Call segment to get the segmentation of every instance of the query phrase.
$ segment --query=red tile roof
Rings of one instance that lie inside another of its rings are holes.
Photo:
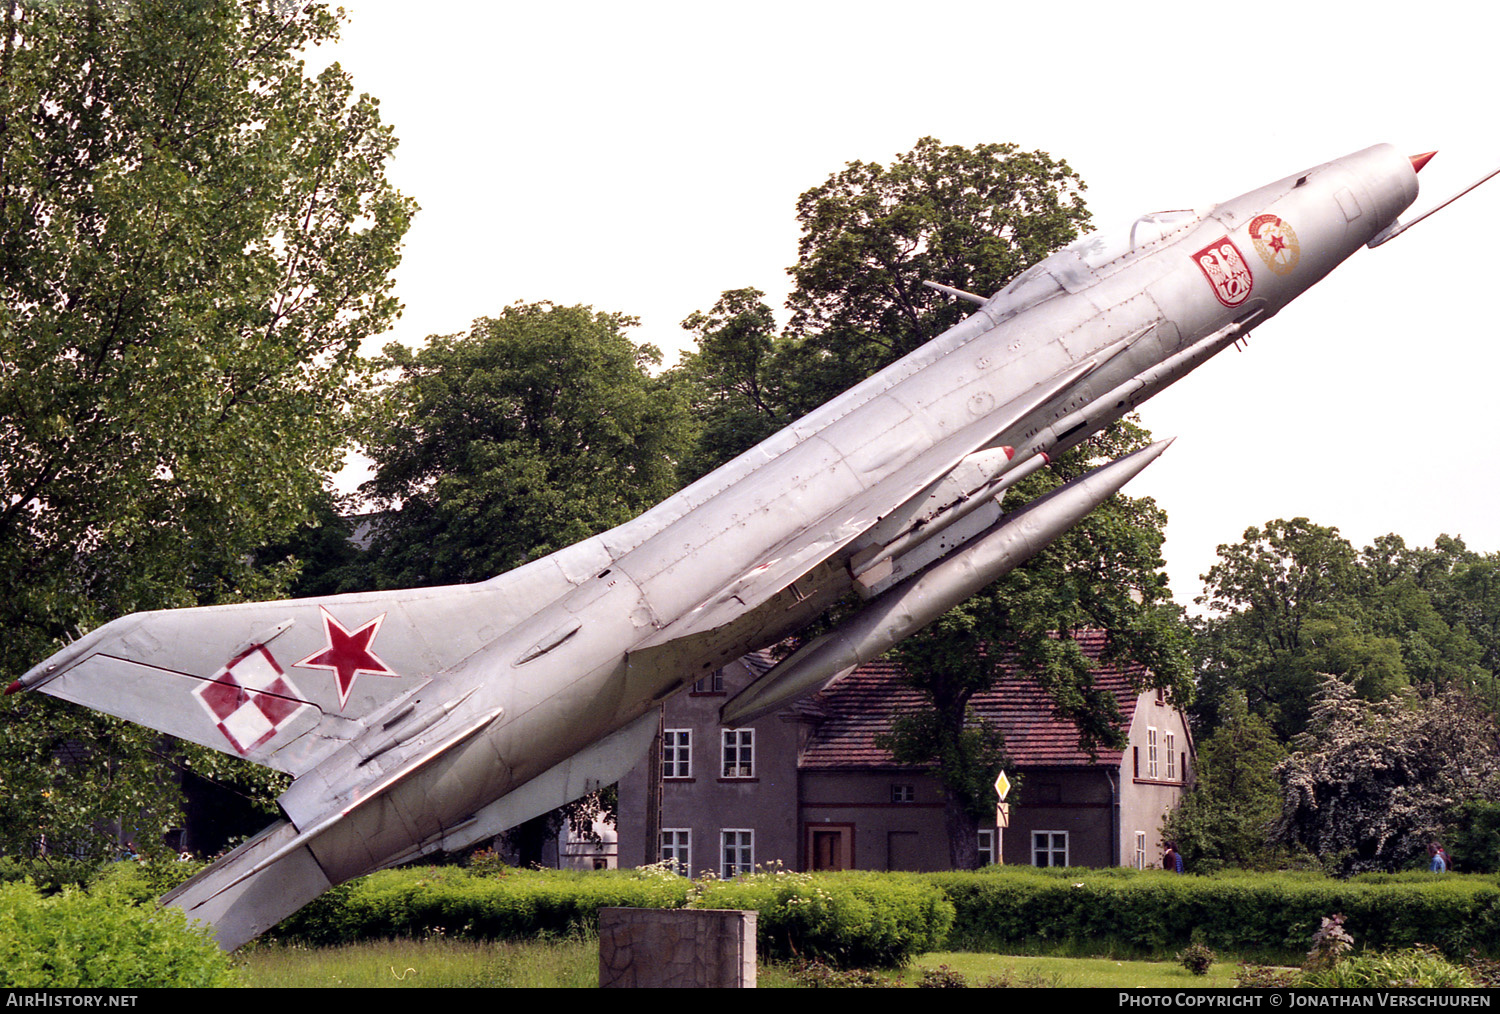
[[[811,698],[822,718],[803,751],[798,765],[805,769],[870,768],[898,768],[887,751],[875,746],[876,736],[889,732],[895,714],[924,707],[920,694],[905,684],[900,668],[892,661],[881,660],[861,666]],[[1049,695],[1033,682],[1017,676],[1003,681],[998,688],[973,699],[974,710],[1003,731],[1007,748],[1017,767],[1119,765],[1122,751],[1101,748],[1094,759],[1078,745],[1078,733],[1070,721],[1056,717]],[[1145,671],[1143,665],[1099,663],[1092,676],[1098,687],[1115,695],[1125,728],[1129,727],[1139,696],[1131,681],[1139,682]],[[1086,656],[1098,662],[1107,641],[1106,632],[1090,630],[1074,634]]]

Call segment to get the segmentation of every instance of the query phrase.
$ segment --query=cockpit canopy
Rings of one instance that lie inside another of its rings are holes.
[[[1126,230],[1090,233],[1023,272],[998,293],[990,304],[991,311],[1008,316],[1064,292],[1077,292],[1112,274],[1137,257],[1158,247],[1162,241],[1186,230],[1207,216],[1208,210],[1167,210],[1142,215]]]

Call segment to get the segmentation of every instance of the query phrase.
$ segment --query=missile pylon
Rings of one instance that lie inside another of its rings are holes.
[[[809,642],[728,702],[721,711],[721,720],[728,726],[742,725],[777,710],[836,675],[874,659],[1017,566],[1029,560],[1156,459],[1173,442],[1166,439],[1105,464],[1009,514],[925,570],[877,596],[833,630]]]

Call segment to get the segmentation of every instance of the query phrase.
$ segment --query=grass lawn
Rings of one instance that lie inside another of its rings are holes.
[[[1194,975],[1179,963],[1093,958],[1069,958],[960,953],[932,953],[921,956],[917,963],[920,968],[936,968],[942,964],[964,975],[971,985],[982,985],[991,975],[1006,978],[1015,986],[1036,986],[1070,988],[1101,987],[1176,989],[1211,988],[1234,988],[1239,965],[1233,961],[1216,961],[1205,976]],[[919,979],[920,973],[907,973],[907,980]]]
[[[461,987],[592,988],[597,985],[598,945],[593,939],[552,942],[483,943],[430,939],[419,941],[392,941],[321,949],[262,945],[250,947],[241,957],[246,983],[253,987],[319,987],[456,988]],[[910,987],[920,980],[924,969],[945,965],[964,976],[971,985],[983,985],[993,977],[1017,986],[1074,987],[1136,987],[1174,989],[1233,987],[1238,966],[1231,961],[1216,962],[1207,976],[1195,976],[1175,962],[1118,961],[1106,958],[1060,958],[964,953],[930,953],[908,968],[883,974]],[[762,963],[757,976],[763,988],[791,987],[795,984],[787,969]]]
[[[285,947],[274,945],[255,945],[240,955],[246,983],[253,987],[465,988],[480,987],[551,988],[596,988],[598,983],[598,943],[593,940],[505,943],[426,939],[365,943],[329,948]]]

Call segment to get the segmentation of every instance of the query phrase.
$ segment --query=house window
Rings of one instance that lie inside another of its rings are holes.
[[[1033,843],[1033,865],[1040,867],[1056,866],[1061,867],[1068,865],[1068,831],[1036,831],[1032,833]]]
[[[914,790],[914,786],[910,784],[893,784],[891,787],[891,799],[892,803],[913,803],[915,798]]]
[[[1147,768],[1147,778],[1155,780],[1158,776],[1158,729],[1151,727],[1147,729],[1148,737]]]
[[[691,777],[691,729],[668,729],[663,732],[662,759],[662,778],[667,779],[685,779]]]
[[[690,693],[697,694],[724,693],[724,683],[723,670],[721,669],[708,676],[695,682]]]
[[[978,847],[979,861],[981,866],[993,865],[996,861],[995,856],[995,831],[991,829],[983,829],[978,831]]]
[[[674,871],[683,876],[691,876],[691,830],[683,828],[670,828],[661,830],[661,857],[662,861],[671,863]]]
[[[722,829],[721,834],[721,866],[720,875],[722,879],[730,879],[740,874],[753,872],[754,862],[753,829]]]
[[[754,729],[731,730],[723,729],[722,778],[750,778],[754,776]]]
[[[1138,830],[1135,834],[1135,865],[1137,869],[1146,869],[1146,833]]]
[[[1175,733],[1168,730],[1165,734],[1165,748],[1166,776],[1167,780],[1177,780],[1177,771],[1175,745]]]

